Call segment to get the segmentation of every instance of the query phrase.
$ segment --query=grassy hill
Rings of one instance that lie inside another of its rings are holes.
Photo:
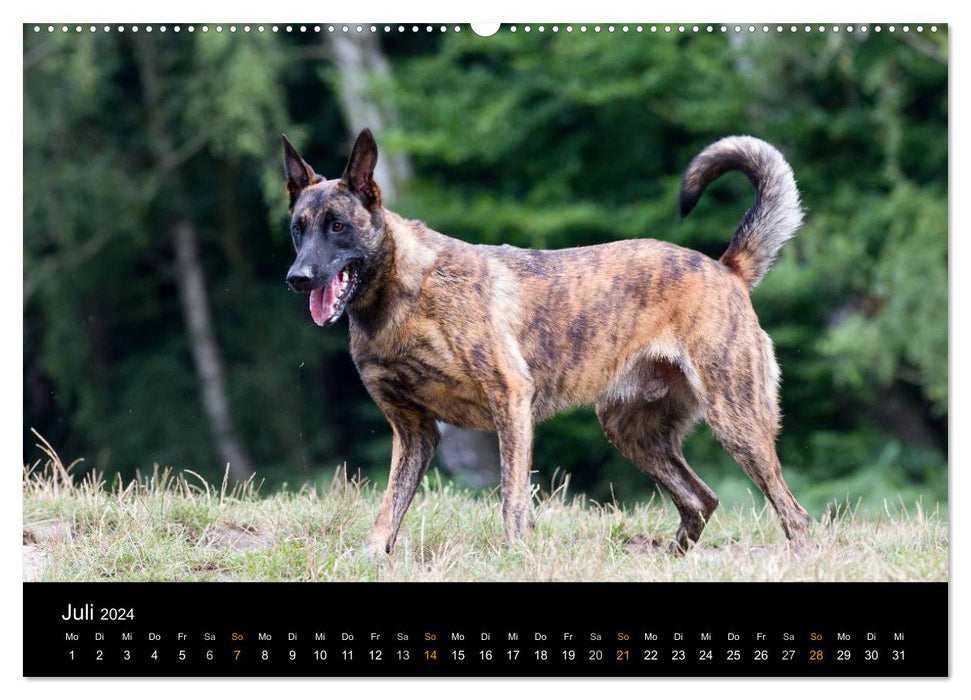
[[[329,487],[261,496],[252,485],[209,484],[190,471],[160,470],[132,482],[107,485],[90,476],[78,484],[52,452],[49,461],[24,470],[24,579],[83,581],[201,580],[418,581],[912,581],[947,580],[948,528],[936,507],[885,503],[883,509],[834,508],[814,523],[810,551],[796,555],[789,551],[775,514],[760,505],[718,510],[698,546],[684,558],[672,557],[663,550],[679,522],[674,508],[663,498],[623,509],[567,495],[565,484],[537,497],[537,527],[526,542],[509,549],[502,536],[499,498],[496,493],[475,494],[457,489],[434,473],[426,477],[405,519],[394,555],[372,562],[358,551],[375,516],[381,494],[371,485],[348,481],[340,470]]]

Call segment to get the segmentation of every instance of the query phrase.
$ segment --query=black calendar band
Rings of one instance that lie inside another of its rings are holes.
[[[942,583],[148,583],[24,583],[24,672],[25,676],[500,676],[614,676],[637,677],[723,676],[948,676],[948,584]]]

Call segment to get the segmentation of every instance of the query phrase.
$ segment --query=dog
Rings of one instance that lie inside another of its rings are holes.
[[[393,445],[388,486],[364,551],[373,556],[392,552],[401,522],[440,439],[438,421],[473,430],[496,431],[500,446],[502,520],[507,541],[514,544],[534,522],[529,470],[535,424],[567,408],[593,404],[609,442],[669,495],[680,514],[680,526],[668,550],[680,555],[697,543],[719,500],[684,460],[681,442],[701,418],[774,507],[788,540],[800,547],[808,541],[809,516],[787,488],[774,445],[780,426],[778,391],[780,376],[771,339],[760,327],[748,293],[764,277],[782,245],[802,226],[802,209],[792,170],[776,148],[751,136],[731,136],[713,143],[691,161],[683,178],[679,204],[681,217],[690,213],[710,181],[733,169],[746,174],[757,195],[718,262],[696,251],[653,239],[636,239],[562,250],[538,250],[465,243],[384,208],[374,173],[379,151],[370,130],[364,129],[356,140],[342,177],[329,180],[317,174],[283,135],[284,159],[295,260],[285,279],[292,290],[307,294],[313,322],[324,327],[349,314],[350,354],[366,388],[392,427]]]

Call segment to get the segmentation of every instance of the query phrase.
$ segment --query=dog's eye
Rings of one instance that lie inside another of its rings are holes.
[[[344,230],[344,224],[340,222],[334,221],[331,226],[331,230],[336,233],[338,233]]]

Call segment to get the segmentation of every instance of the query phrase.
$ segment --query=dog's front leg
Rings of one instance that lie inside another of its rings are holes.
[[[501,471],[501,492],[504,529],[507,540],[511,544],[521,539],[527,526],[532,526],[532,509],[530,485],[530,473],[533,433],[532,408],[532,387],[521,387],[494,397],[492,403],[493,415],[500,445]]]
[[[433,420],[389,418],[394,432],[390,475],[387,488],[371,534],[365,546],[365,552],[370,556],[391,554],[403,516],[411,502],[421,479],[434,453],[440,437],[438,429]]]

